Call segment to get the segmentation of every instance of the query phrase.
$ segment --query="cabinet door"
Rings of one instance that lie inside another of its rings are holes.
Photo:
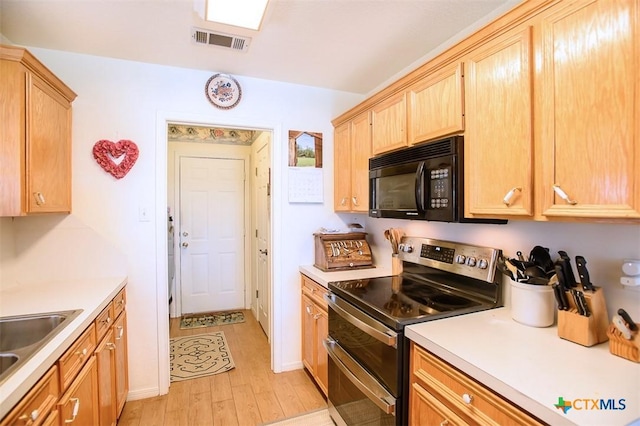
[[[328,393],[328,354],[322,342],[328,337],[328,313],[318,308],[317,307],[316,334],[315,338],[316,344],[316,352],[317,356],[316,363],[316,374],[317,382],[326,396]]]
[[[531,28],[527,27],[518,32],[506,35],[489,42],[471,53],[465,61],[465,98],[466,122],[464,164],[465,176],[465,215],[469,217],[476,215],[487,217],[533,216],[533,171],[532,93]]]
[[[115,374],[115,346],[113,329],[110,328],[103,339],[98,346],[95,352],[95,356],[97,365],[98,383],[98,400],[99,422],[99,426],[111,426],[116,424],[116,397]]]
[[[540,56],[542,61],[536,82],[539,90],[536,100],[536,131],[539,156],[536,160],[541,174],[540,187],[536,189],[542,216],[606,218],[640,218],[640,122],[640,81],[638,74],[640,43],[638,1],[596,1],[559,3],[554,12],[542,19],[539,36],[536,40],[536,57]]]
[[[412,145],[432,139],[464,131],[462,72],[462,63],[454,63],[432,74],[411,86],[408,92],[408,144]]]
[[[350,163],[351,147],[351,122],[347,122],[335,128],[334,133],[334,210],[337,212],[350,211],[351,207],[350,199],[351,195],[351,167]]]
[[[124,407],[128,393],[129,388],[128,373],[128,337],[126,321],[126,312],[124,312],[115,320],[113,327],[115,350],[115,375],[116,397],[116,416],[119,417]]]
[[[406,94],[404,93],[397,94],[374,106],[371,112],[372,134],[372,153],[375,155],[405,147],[407,146],[407,137],[405,129],[406,125]]]
[[[313,301],[303,293],[302,298],[302,358],[304,366],[312,373],[310,374],[315,375],[314,353],[315,339],[315,322],[314,318],[315,312]]]
[[[27,73],[27,91],[26,114],[27,124],[26,143],[26,199],[29,213],[58,212],[71,212],[71,105],[46,82],[33,74]]]
[[[371,127],[370,123],[369,112],[366,112],[353,119],[351,125],[351,211],[358,212],[368,212],[369,204],[369,185],[368,162],[371,155]]]
[[[412,383],[410,394],[409,416],[411,425],[439,425],[462,426],[468,424],[457,415],[453,411],[443,404],[429,392],[417,383]]]
[[[97,367],[95,357],[91,356],[79,374],[72,383],[67,392],[63,395],[58,404],[58,409],[60,413],[61,424],[72,423],[80,425],[99,425],[98,400]]]

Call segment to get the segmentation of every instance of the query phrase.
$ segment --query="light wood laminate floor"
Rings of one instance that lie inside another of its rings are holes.
[[[270,368],[270,349],[266,337],[251,312],[246,310],[244,323],[186,330],[179,329],[179,319],[171,319],[170,337],[198,334],[215,331],[224,331],[236,368],[227,372],[198,379],[171,383],[169,393],[159,397],[127,402],[118,422],[118,426],[190,426],[194,425],[221,426],[251,426],[282,419],[326,407],[326,401],[304,369],[274,374]]]

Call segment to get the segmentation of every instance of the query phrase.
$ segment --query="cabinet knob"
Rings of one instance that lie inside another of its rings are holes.
[[[35,422],[37,419],[39,415],[39,411],[36,409],[35,409],[29,414],[24,414],[19,417],[18,420],[25,422],[27,422],[28,420],[32,420],[30,421]]]
[[[466,393],[462,395],[462,397],[463,401],[467,404],[470,404],[473,400],[473,396],[469,394]]]
[[[189,244],[187,242],[183,242],[182,245],[182,247],[187,248]]]
[[[440,426],[445,426],[449,425],[449,421],[447,419],[443,420],[440,424]]]
[[[355,206],[359,206],[357,199],[357,198],[355,195],[353,198],[352,196],[352,201],[354,205]]]
[[[340,204],[343,206],[347,205],[346,204],[346,202],[347,198],[345,197],[344,196],[341,200]]]
[[[105,343],[107,344],[105,345],[108,350],[112,351],[116,349],[116,345],[114,343],[110,342],[107,342],[109,343]]]

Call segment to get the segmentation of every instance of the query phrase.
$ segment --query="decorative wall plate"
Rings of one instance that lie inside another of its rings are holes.
[[[209,101],[218,108],[223,109],[230,109],[235,107],[240,102],[242,94],[241,88],[236,79],[229,75],[217,73],[213,75],[207,82],[205,86],[205,93]]]

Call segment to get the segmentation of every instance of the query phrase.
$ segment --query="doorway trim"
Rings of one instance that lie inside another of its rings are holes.
[[[271,161],[272,179],[272,196],[271,245],[270,249],[272,294],[270,306],[271,318],[270,330],[271,340],[271,369],[277,373],[283,371],[282,358],[282,310],[280,302],[282,289],[277,284],[282,278],[282,260],[280,256],[282,252],[282,207],[284,191],[282,173],[282,144],[277,142],[282,140],[282,127],[280,123],[262,122],[258,119],[238,118],[229,118],[222,120],[214,120],[211,115],[206,115],[182,112],[158,111],[156,115],[155,202],[156,244],[156,292],[158,349],[158,388],[161,395],[168,393],[170,383],[168,281],[168,239],[166,221],[167,191],[167,172],[168,150],[167,129],[168,123],[181,123],[207,126],[251,128],[272,131]]]

